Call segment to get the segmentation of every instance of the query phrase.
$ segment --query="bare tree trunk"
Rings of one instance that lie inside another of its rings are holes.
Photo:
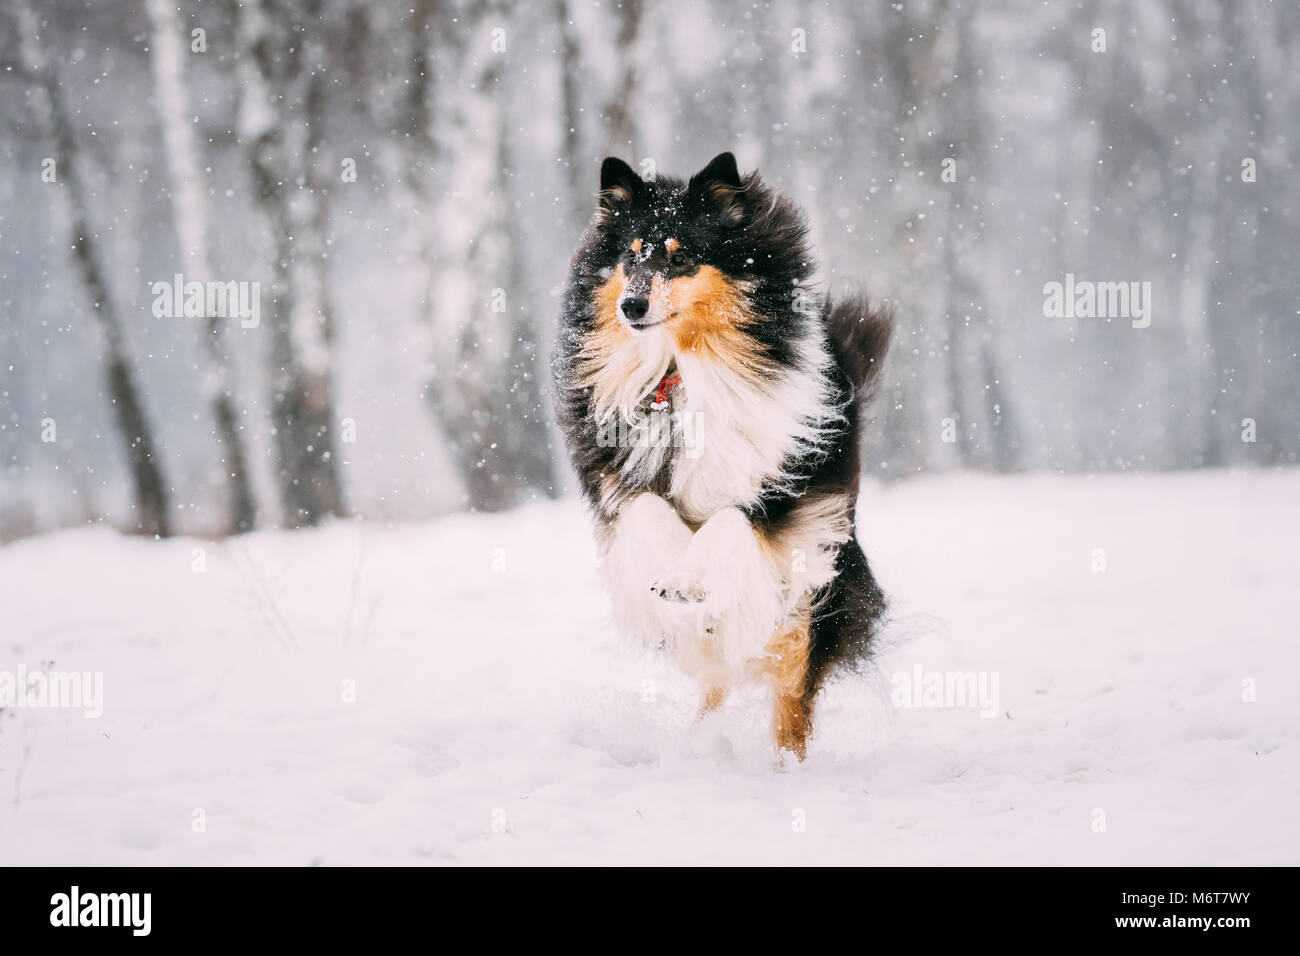
[[[939,29],[950,32],[944,43],[951,51],[943,67],[948,80],[942,108],[945,134],[952,151],[946,157],[956,161],[954,182],[942,183],[936,169],[926,172],[942,197],[943,218],[944,272],[948,278],[945,305],[948,341],[946,357],[952,406],[961,414],[956,434],[962,465],[1006,470],[1016,465],[1018,442],[1008,386],[1003,382],[997,320],[989,313],[985,282],[982,194],[986,191],[981,167],[989,154],[983,133],[986,124],[980,86],[961,79],[980,75],[974,31],[975,8],[969,0],[958,0],[941,14],[946,23]]]
[[[636,46],[644,12],[644,0],[623,0],[619,6],[619,30],[616,40],[616,56],[620,66],[619,80],[614,93],[605,110],[610,152],[616,152],[635,149],[637,130],[634,119],[636,107],[636,93],[638,70],[635,60]],[[635,157],[629,155],[629,159],[635,167]]]
[[[594,166],[588,170],[582,161],[580,129],[579,64],[580,52],[576,33],[570,21],[571,13],[568,0],[556,0],[556,19],[561,42],[561,84],[563,133],[562,137],[567,191],[568,226],[574,226],[585,221],[590,214],[592,203],[587,199],[595,194],[595,187],[584,188],[584,183],[594,182]]]
[[[259,207],[274,238],[273,302],[270,321],[271,345],[272,414],[278,457],[278,484],[285,521],[293,525],[315,525],[329,515],[343,513],[342,492],[334,454],[331,368],[332,318],[326,287],[325,247],[321,232],[328,216],[314,164],[322,139],[324,78],[312,59],[320,50],[319,43],[306,34],[269,36],[274,26],[263,0],[238,5],[238,21],[247,56],[241,64],[242,95],[240,133],[247,147]],[[309,0],[301,10],[275,10],[290,20],[319,26],[320,0]],[[272,98],[272,89],[283,94],[279,101]],[[294,107],[281,110],[280,101]]]
[[[552,496],[557,493],[541,384],[542,367],[532,311],[537,305],[521,281],[522,267],[510,188],[509,119],[502,76],[509,63],[508,55],[462,43],[452,56],[450,96],[445,134],[458,161],[444,169],[446,180],[437,222],[474,224],[470,235],[454,236],[454,230],[440,230],[435,238],[437,269],[431,319],[434,328],[432,374],[428,389],[431,410],[439,421],[466,489],[466,505],[477,510],[502,510],[520,502],[527,488]],[[503,3],[471,6],[459,28],[472,35],[505,16],[508,9]]]
[[[48,43],[27,0],[18,0],[16,8],[26,69],[31,73],[37,93],[38,109],[51,134],[56,152],[57,174],[67,190],[69,215],[69,245],[105,346],[106,378],[118,428],[124,440],[134,489],[136,530],[145,534],[161,536],[170,535],[168,491],[162,475],[152,429],[141,400],[124,335],[124,331],[103,271],[101,255],[88,222],[86,196],[78,167],[79,149],[48,51]]]
[[[934,196],[944,154],[932,133],[943,126],[941,93],[951,79],[952,39],[946,22],[947,0],[934,4],[893,7],[883,15],[882,61],[899,96],[894,112],[906,161],[894,204],[899,211],[894,239],[905,269],[898,284],[901,308],[889,381],[882,395],[888,409],[885,420],[886,441],[901,461],[900,476],[925,468],[962,461],[960,449],[941,444],[945,418],[955,418],[958,436],[967,424],[960,394],[948,396],[942,345],[951,331],[943,321],[950,293],[942,266],[941,225],[931,219],[933,205],[948,198]]]
[[[413,267],[420,271],[420,298],[416,304],[415,327],[419,332],[430,333],[433,323],[432,310],[438,272],[438,253],[437,228],[432,214],[436,191],[436,170],[440,153],[434,131],[436,88],[434,83],[435,39],[441,33],[440,8],[438,0],[415,0],[410,12],[409,28],[406,32],[411,44],[409,53],[410,63],[404,108],[407,156],[405,177],[411,206],[408,215],[412,223]],[[429,362],[433,361],[433,346],[427,339],[421,343]],[[425,375],[431,379],[433,374],[430,368]]]
[[[1207,178],[1212,180],[1211,232],[1201,264],[1204,270],[1204,336],[1209,348],[1201,464],[1214,466],[1234,464],[1260,455],[1268,444],[1241,442],[1242,418],[1262,419],[1257,424],[1264,434],[1276,435],[1297,419],[1263,388],[1275,359],[1265,347],[1269,313],[1294,316],[1294,304],[1282,290],[1294,268],[1296,241],[1274,233],[1278,223],[1294,220],[1271,202],[1257,198],[1265,183],[1279,180],[1290,167],[1285,148],[1278,148],[1290,138],[1278,128],[1286,124],[1283,100],[1272,91],[1284,89],[1287,56],[1280,11],[1265,7],[1235,10],[1236,16],[1221,11],[1211,27],[1225,54],[1235,56],[1241,65],[1230,87],[1221,93],[1222,107],[1230,119],[1219,130],[1218,144],[1201,147],[1207,155],[1218,154]],[[1243,182],[1241,162],[1248,155],[1256,161],[1258,182]]]
[[[182,63],[186,55],[181,25],[173,0],[148,0],[146,7],[152,26],[152,58],[160,123],[172,181],[171,204],[185,272],[202,282],[213,279],[208,245],[208,209],[201,183],[200,165],[192,125]],[[255,524],[256,510],[232,392],[228,353],[223,342],[224,318],[210,314],[202,341],[202,388],[213,412],[227,480],[229,529],[235,533],[251,530]]]

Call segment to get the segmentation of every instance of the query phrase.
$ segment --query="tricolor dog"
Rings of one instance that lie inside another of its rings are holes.
[[[892,329],[891,317],[858,297],[831,302],[815,285],[802,213],[753,173],[741,177],[732,154],[722,153],[688,181],[661,176],[648,182],[618,158],[603,161],[596,211],[572,262],[554,360],[559,420],[597,527],[602,568],[618,627],[628,635],[667,649],[701,687],[701,714],[721,705],[729,688],[758,680],[774,690],[773,743],[803,760],[816,696],[831,671],[864,660],[886,604],[855,535],[854,512],[859,483],[859,411],[880,374]]]

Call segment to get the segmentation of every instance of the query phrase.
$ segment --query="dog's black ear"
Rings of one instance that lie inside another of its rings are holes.
[[[606,212],[631,201],[637,194],[643,182],[633,169],[624,161],[612,156],[604,159],[601,169],[599,194],[598,199],[600,208]]]
[[[747,185],[741,178],[734,155],[730,152],[723,152],[714,158],[703,170],[692,177],[688,186],[689,191],[717,205],[721,224],[734,226],[743,223],[746,215],[746,197]]]
[[[718,155],[699,173],[692,177],[691,186],[696,187],[704,187],[715,185],[738,189],[743,186],[734,155],[728,151]]]

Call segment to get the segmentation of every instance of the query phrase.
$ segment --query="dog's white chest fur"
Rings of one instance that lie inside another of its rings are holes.
[[[699,524],[726,507],[753,507],[765,492],[787,487],[790,465],[819,450],[825,428],[838,420],[843,411],[831,403],[827,372],[830,360],[820,329],[797,344],[795,363],[757,377],[688,351],[674,354],[660,337],[641,336],[626,343],[637,355],[624,363],[647,379],[621,391],[628,407],[653,388],[674,361],[683,381],[669,394],[674,429],[642,429],[652,437],[635,445],[621,467],[623,482],[610,484],[610,492],[646,485],[667,466],[671,477],[668,497],[687,520]],[[616,511],[620,502],[605,501],[607,511]],[[613,406],[596,414],[619,414]]]
[[[760,534],[743,513],[767,491],[787,486],[791,466],[819,449],[823,432],[842,412],[827,401],[826,352],[821,338],[811,338],[802,345],[796,366],[757,380],[688,353],[673,356],[683,383],[671,393],[672,414],[680,420],[684,440],[643,448],[623,465],[624,478],[634,487],[667,466],[671,477],[666,497],[645,493],[620,501],[606,542],[603,566],[620,630],[652,642],[671,642],[683,667],[698,676],[737,679],[750,661],[762,656],[769,641],[808,592],[832,580],[835,550],[851,535],[843,499],[820,498],[801,503],[781,535]]]
[[[808,342],[803,351],[801,367],[782,370],[756,382],[714,362],[699,359],[689,353],[677,356],[677,364],[683,380],[684,416],[689,425],[691,442],[674,451],[669,496],[689,520],[699,522],[728,506],[748,507],[756,504],[765,490],[780,488],[786,482],[789,463],[817,449],[820,430],[840,412],[826,402],[825,357],[820,342]]]

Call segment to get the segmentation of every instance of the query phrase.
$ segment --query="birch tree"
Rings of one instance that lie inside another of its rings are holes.
[[[174,0],[147,0],[146,7],[152,30],[151,56],[158,112],[171,183],[170,202],[185,275],[202,282],[216,279],[211,270],[208,209],[185,76],[186,48]],[[215,422],[225,476],[229,528],[236,533],[253,529],[256,513],[239,418],[232,393],[229,355],[223,340],[225,318],[209,314],[201,338],[200,385]]]
[[[443,150],[456,161],[438,169],[445,188],[437,207],[437,275],[431,304],[434,354],[428,396],[465,486],[466,504],[475,510],[499,510],[520,502],[527,488],[554,495],[555,479],[540,378],[544,369],[537,338],[536,309],[550,306],[549,298],[536,301],[521,278],[522,267],[511,194],[514,173],[507,98],[511,93],[511,4],[494,2],[463,5],[454,52],[450,52],[450,84],[442,91],[440,112],[447,120],[438,137],[455,148]]]
[[[951,79],[956,47],[942,19],[946,4],[923,3],[894,7],[884,15],[884,30],[879,33],[869,17],[863,26],[869,28],[895,99],[896,181],[892,197],[895,253],[900,268],[898,328],[890,360],[895,365],[882,390],[882,399],[891,405],[885,420],[886,439],[896,449],[905,472],[959,460],[965,410],[952,404],[962,396],[945,394],[940,374],[945,367],[943,352],[949,331],[944,322],[948,291],[942,274],[943,226],[933,219],[942,161],[942,97]],[[952,425],[946,419],[954,419],[957,443],[945,444]]]
[[[639,105],[637,93],[640,70],[641,27],[645,12],[645,0],[622,0],[617,6],[618,26],[615,42],[617,60],[619,67],[617,82],[606,104],[604,112],[610,154],[636,149],[637,126],[635,118]],[[635,166],[635,156],[630,158]]]
[[[278,484],[284,520],[293,525],[312,525],[344,510],[334,446],[332,387],[332,308],[329,300],[324,235],[327,211],[317,155],[324,142],[325,88],[320,0],[273,6],[262,0],[250,0],[237,6],[236,19],[243,48],[238,71],[241,94],[238,128],[252,174],[256,207],[273,243],[270,370]]]
[[[81,169],[82,157],[50,51],[48,36],[27,0],[16,0],[15,10],[23,68],[31,82],[33,110],[47,130],[54,147],[57,175],[66,198],[68,247],[102,342],[108,396],[123,443],[134,492],[134,528],[144,534],[162,536],[170,534],[169,494],[151,424],[143,402],[126,335],[104,268],[104,255],[91,224]]]

